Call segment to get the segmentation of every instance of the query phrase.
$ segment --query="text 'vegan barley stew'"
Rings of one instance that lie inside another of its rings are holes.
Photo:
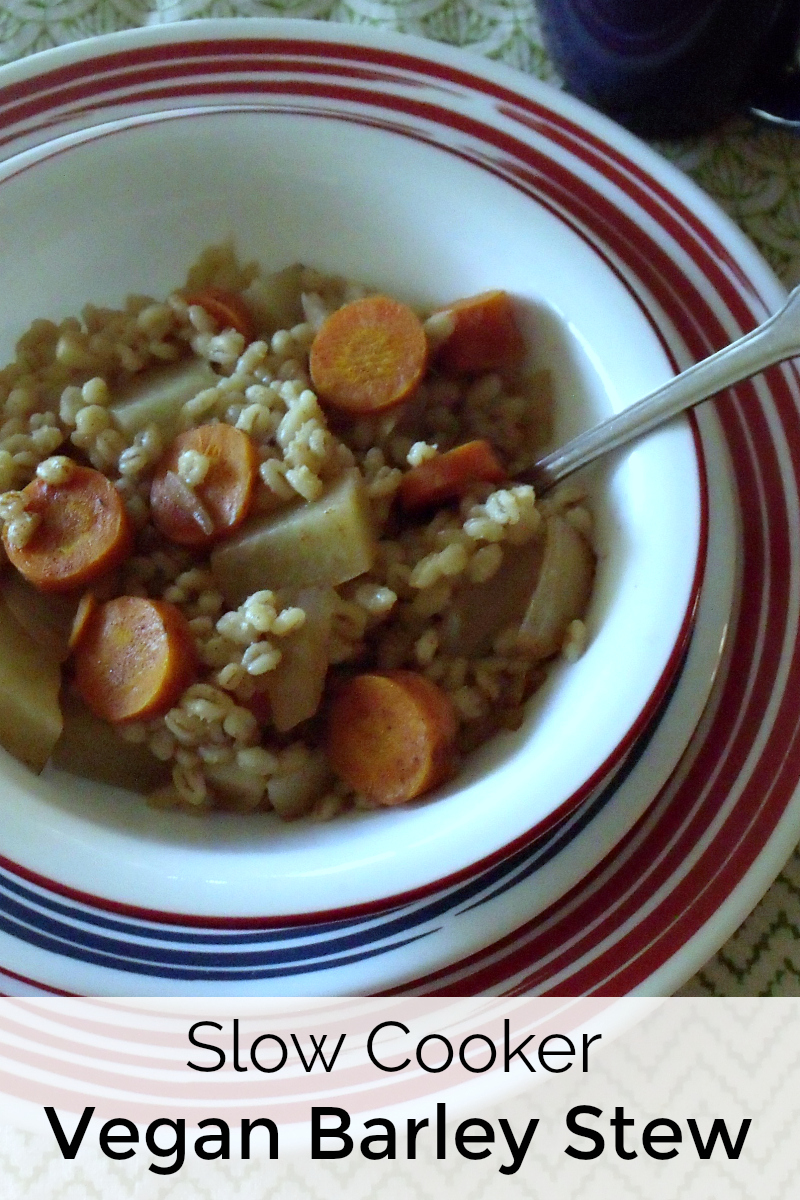
[[[0,373],[0,515],[5,559],[0,577],[0,742],[37,771],[46,763],[146,793],[156,805],[327,818],[349,808],[397,805],[423,796],[455,774],[461,757],[499,731],[520,726],[525,701],[542,681],[548,659],[578,656],[585,641],[584,615],[594,575],[590,513],[574,486],[538,501],[531,487],[514,481],[549,437],[550,391],[547,371],[528,371],[526,348],[509,294],[494,290],[426,312],[299,264],[266,276],[227,245],[206,250],[181,289],[162,302],[132,295],[122,311],[90,307],[59,325],[38,319],[19,341],[15,360]]]

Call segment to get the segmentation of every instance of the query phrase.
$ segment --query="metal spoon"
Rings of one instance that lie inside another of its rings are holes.
[[[800,354],[800,285],[791,292],[784,306],[754,330],[679,374],[648,396],[573,438],[561,447],[541,457],[519,476],[523,481],[532,483],[538,494],[543,493],[574,472],[613,450],[623,447],[674,417],[725,389],[753,376],[768,367]]]

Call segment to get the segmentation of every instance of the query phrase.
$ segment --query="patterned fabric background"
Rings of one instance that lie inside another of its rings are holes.
[[[252,0],[51,0],[17,0],[0,4],[0,62],[12,60],[48,47],[115,30],[206,17],[299,17],[374,25],[464,46],[539,77],[553,81],[553,71],[542,47],[534,0],[276,0],[275,4]],[[695,179],[730,215],[751,238],[787,285],[800,282],[800,142],[795,136],[740,120],[707,137],[659,145],[659,149]],[[800,853],[798,849],[758,907],[726,945],[684,988],[685,995],[800,995]]]

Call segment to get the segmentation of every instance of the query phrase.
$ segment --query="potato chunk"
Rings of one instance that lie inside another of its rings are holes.
[[[586,539],[561,515],[553,515],[548,518],[546,524],[544,554],[536,587],[519,631],[519,646],[540,660],[559,652],[570,621],[583,616],[591,593],[595,566],[594,554]]]
[[[222,799],[227,807],[239,812],[253,811],[262,803],[266,790],[266,780],[238,766],[235,762],[206,765],[205,774],[218,798]]]
[[[543,542],[537,537],[519,546],[504,546],[502,564],[491,578],[481,583],[465,583],[456,593],[442,623],[442,639],[445,650],[453,654],[475,657],[490,654],[495,636],[509,627],[518,628],[526,612],[535,589],[543,555]]]
[[[12,615],[4,600],[0,596],[0,744],[13,755],[37,772],[42,770],[61,732],[62,718],[59,702],[60,668],[53,655],[32,639]]]
[[[259,329],[271,334],[279,329],[288,329],[304,320],[301,298],[303,273],[305,269],[302,264],[293,264],[265,277],[256,277],[243,294],[254,316]]]
[[[93,714],[78,697],[66,692],[63,698],[64,725],[62,733],[52,753],[51,763],[64,771],[145,795],[168,781],[170,774],[169,767],[151,754],[146,744],[126,742],[105,722]]]
[[[295,820],[307,814],[316,800],[320,798],[331,784],[333,778],[327,757],[322,750],[316,750],[311,752],[296,771],[277,775],[270,780],[267,786],[268,797],[273,807],[283,820]]]
[[[306,612],[305,622],[297,631],[281,641],[281,659],[277,667],[266,675],[265,680],[271,708],[272,721],[277,731],[286,732],[316,713],[322,697],[329,661],[329,642],[332,618],[336,603],[336,594],[331,587],[300,589],[293,601]]]
[[[65,661],[69,654],[69,639],[78,605],[78,597],[73,594],[46,593],[37,589],[15,570],[9,570],[2,580],[2,595],[12,615],[36,643],[44,648],[48,655],[60,662]]]
[[[109,409],[118,427],[131,438],[151,424],[158,425],[165,439],[169,440],[182,429],[181,414],[184,403],[200,392],[217,384],[219,380],[207,361],[194,359],[143,373],[119,393]]]
[[[262,589],[291,589],[314,586],[337,586],[369,570],[374,559],[375,543],[364,486],[358,469],[347,470],[317,501],[299,503],[276,514],[248,521],[240,532],[215,549],[211,556],[211,570],[228,603],[237,607],[249,594]]]

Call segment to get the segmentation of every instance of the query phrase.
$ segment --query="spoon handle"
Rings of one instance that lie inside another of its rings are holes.
[[[574,472],[609,452],[624,446],[670,419],[725,389],[753,376],[769,366],[800,354],[800,286],[790,293],[783,307],[755,329],[679,374],[648,396],[575,437],[556,450],[540,458],[519,477],[532,484],[541,494]]]

